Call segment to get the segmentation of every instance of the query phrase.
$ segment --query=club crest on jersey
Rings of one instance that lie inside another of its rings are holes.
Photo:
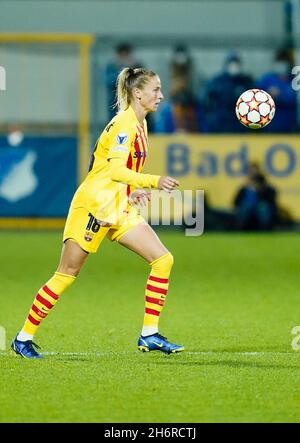
[[[119,133],[116,138],[117,142],[117,143],[121,145],[126,143],[128,139],[128,138],[127,134],[123,133]]]
[[[84,236],[84,239],[88,242],[92,241],[93,237],[93,233],[92,233],[88,231],[87,230]]]

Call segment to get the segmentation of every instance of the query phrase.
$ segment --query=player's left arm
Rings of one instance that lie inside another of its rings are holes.
[[[135,132],[135,127],[129,128],[130,130],[126,134],[124,131],[124,125],[117,123],[111,132],[111,136],[108,145],[107,161],[109,162],[111,180],[129,185],[135,188],[161,189],[169,192],[179,185],[178,181],[170,177],[164,177],[157,175],[145,174],[133,171],[127,167],[128,158],[130,154],[130,149],[134,140]]]
[[[158,188],[158,184],[160,177],[159,175],[155,175],[139,173],[127,168],[127,159],[121,158],[112,158],[109,160],[110,166],[110,176],[113,181],[121,182],[133,186],[137,188]]]
[[[121,121],[117,122],[110,131],[109,146],[107,157],[110,168],[110,176],[113,181],[115,181],[130,185],[136,188],[157,188],[160,177],[159,175],[143,174],[132,170],[127,167],[128,158],[130,154],[130,150],[134,140],[136,130],[135,126],[127,125],[127,131],[125,128],[126,126],[120,118]]]

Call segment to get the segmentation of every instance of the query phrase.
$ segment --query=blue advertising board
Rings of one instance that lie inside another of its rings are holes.
[[[18,146],[11,146],[6,136],[0,136],[0,217],[66,217],[70,203],[77,186],[77,137],[63,136],[26,136]]]

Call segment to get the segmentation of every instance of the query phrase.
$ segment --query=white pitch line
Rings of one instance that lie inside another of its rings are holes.
[[[66,356],[96,356],[115,355],[121,355],[119,354],[126,355],[132,355],[132,352],[128,352],[124,351],[123,352],[113,351],[105,351],[101,352],[40,352],[44,355],[56,355],[61,356],[59,355]]]
[[[200,351],[198,352],[188,351],[187,354],[206,355],[215,355],[213,354],[222,355],[272,355],[293,355],[297,353],[297,351],[291,352],[285,352],[265,351],[250,352],[242,351]]]
[[[293,355],[297,352],[273,352],[269,351],[255,352],[240,352],[232,351],[234,352],[226,351],[185,351],[181,354],[184,355],[186,354],[191,355],[245,355],[249,356],[254,355]],[[82,356],[98,356],[120,354],[127,355],[131,355],[139,351],[127,352],[113,352],[107,351],[105,352],[94,352],[96,353],[88,352],[75,353],[69,352],[62,353],[52,352],[46,352],[42,354],[47,355],[64,355],[77,356],[75,355]]]

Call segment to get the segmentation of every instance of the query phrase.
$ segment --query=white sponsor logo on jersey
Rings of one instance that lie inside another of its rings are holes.
[[[112,152],[121,152],[128,153],[129,151],[129,149],[127,147],[123,146],[116,146],[112,148]]]

